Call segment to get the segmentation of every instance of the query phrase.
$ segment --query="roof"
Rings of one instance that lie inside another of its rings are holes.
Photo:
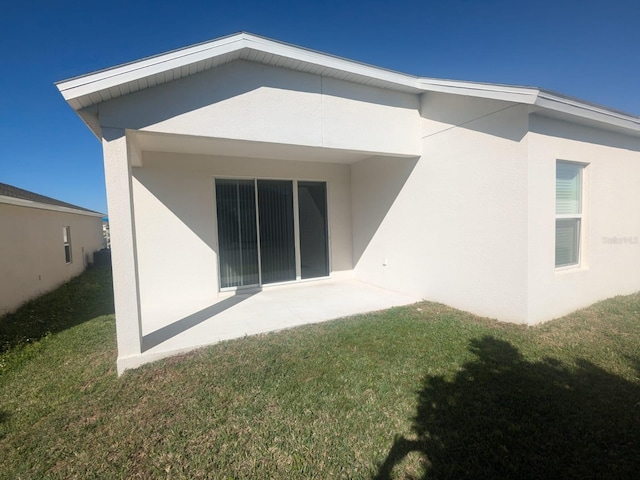
[[[74,108],[96,135],[101,134],[96,114],[91,111],[91,107],[105,101],[204,71],[240,59],[377,87],[417,94],[428,92],[440,92],[510,101],[534,106],[563,115],[570,115],[640,134],[640,117],[536,87],[495,84],[417,77],[273,40],[245,32],[228,36],[58,82],[56,85],[69,105]]]
[[[60,211],[70,213],[74,213],[95,216],[103,216],[103,214],[78,206],[36,193],[3,183],[0,183],[0,203],[4,203],[35,208]]]

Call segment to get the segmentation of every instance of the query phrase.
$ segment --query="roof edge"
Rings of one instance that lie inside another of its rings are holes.
[[[208,40],[184,47],[181,47],[157,54],[152,55],[139,59],[126,62],[109,67],[102,68],[85,74],[81,74],[54,82],[54,86],[82,79],[83,78],[107,72],[118,68],[130,66],[145,61],[149,61],[159,57],[172,54],[177,53],[186,49],[198,47],[217,41],[221,41],[229,38],[238,36],[247,33],[243,31],[223,36],[212,40]]]
[[[536,87],[501,84],[494,84],[481,82],[463,81],[441,79],[422,77],[417,80],[423,90],[444,93],[448,93],[501,100],[527,104],[534,104],[540,89]]]
[[[96,217],[103,217],[107,215],[98,212],[87,210],[82,210],[73,208],[54,205],[28,200],[0,195],[0,204],[5,204],[30,208],[55,211],[65,213],[77,214],[82,215]]]
[[[366,79],[372,79],[385,88],[392,88],[417,94],[428,92],[438,92],[508,101],[530,105],[600,122],[640,133],[640,117],[600,105],[536,87],[449,80],[414,76],[256,35],[244,31],[234,34],[207,41],[57,82],[55,84],[67,102],[78,113],[109,98],[115,98],[108,93],[115,91],[114,96],[126,95],[132,91],[131,85],[144,80],[143,88],[154,75],[163,75],[167,71],[174,79],[172,71],[184,71],[185,76],[199,72],[193,65],[227,54],[254,52],[286,58],[314,67],[322,67],[322,75],[340,72],[352,74],[366,83]],[[90,120],[80,115],[85,123],[98,135],[97,129]]]
[[[76,110],[84,109],[88,104],[79,105],[75,100],[112,88],[166,71],[186,67],[200,61],[247,49],[267,54],[277,55],[313,65],[346,72],[365,77],[373,78],[419,92],[418,77],[378,67],[364,63],[247,33],[242,32],[236,34],[205,42],[93,72],[54,83],[66,101]],[[90,104],[100,103],[99,95],[91,100]]]
[[[632,114],[600,105],[548,90],[541,89],[537,99],[535,105],[540,107],[572,115],[602,122],[626,128],[640,133],[640,117]]]

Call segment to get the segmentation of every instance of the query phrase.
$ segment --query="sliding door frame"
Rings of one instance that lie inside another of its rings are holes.
[[[329,181],[325,179],[302,178],[260,177],[237,175],[216,175],[212,177],[213,189],[214,234],[217,257],[218,290],[222,292],[259,288],[331,278],[331,236],[329,194],[330,188]],[[258,254],[258,284],[227,287],[221,287],[220,252],[216,189],[216,179],[227,180],[253,180],[255,196],[256,223]],[[259,180],[273,180],[288,181],[292,183],[293,193],[293,212],[295,267],[295,280],[264,284],[262,282],[262,257],[260,235],[260,222],[258,194],[257,185]],[[302,279],[301,266],[300,237],[298,182],[316,182],[325,184],[326,220],[327,264],[328,276]]]

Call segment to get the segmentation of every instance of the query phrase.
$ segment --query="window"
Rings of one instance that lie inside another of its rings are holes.
[[[63,237],[65,257],[66,264],[72,263],[71,246],[71,240],[70,227],[66,225],[63,229]]]
[[[326,182],[264,179],[245,180],[241,179],[215,179],[217,217],[220,288],[227,288],[278,283],[329,276],[329,255],[327,201],[327,187]]]
[[[562,161],[557,161],[556,166],[556,201],[555,254],[555,267],[562,267],[580,264],[580,244],[582,217],[582,182],[584,166],[579,164]]]

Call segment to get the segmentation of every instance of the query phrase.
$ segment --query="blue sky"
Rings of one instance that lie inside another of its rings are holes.
[[[0,88],[0,181],[106,213],[101,144],[65,102],[54,86],[55,81],[244,30],[260,35],[414,75],[476,81],[539,86],[640,115],[640,2],[627,0],[537,1],[501,0],[343,1],[162,1],[76,1],[25,0],[4,3],[0,21]]]

